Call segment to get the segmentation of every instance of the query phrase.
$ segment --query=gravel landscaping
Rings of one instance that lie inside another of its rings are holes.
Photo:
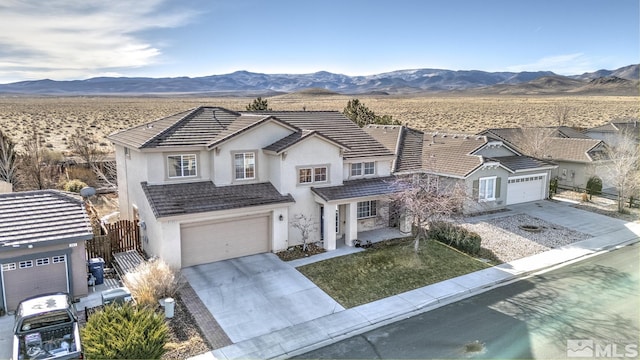
[[[461,226],[480,235],[482,239],[482,247],[493,252],[500,261],[507,262],[546,251],[550,249],[587,239],[591,236],[524,214],[518,214],[480,221],[475,221],[471,218]],[[521,228],[521,226],[530,227],[537,231],[528,231]]]

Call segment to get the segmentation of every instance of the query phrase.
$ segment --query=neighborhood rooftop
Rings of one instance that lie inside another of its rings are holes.
[[[0,194],[0,246],[5,247],[16,247],[30,245],[55,243],[57,241],[71,241],[75,239],[79,241],[91,239],[93,235],[92,228],[81,201],[71,196],[55,190],[40,190],[34,191]]]
[[[269,119],[280,122],[284,126],[303,135],[307,132],[314,131],[340,145],[344,148],[344,158],[351,158],[386,156],[390,157],[394,154],[338,111],[276,111],[254,112],[237,112],[217,107],[199,107],[193,109],[150,122],[136,127],[111,134],[109,138],[113,141],[129,147],[140,149],[179,146],[206,146],[210,148],[230,137],[250,129]]]

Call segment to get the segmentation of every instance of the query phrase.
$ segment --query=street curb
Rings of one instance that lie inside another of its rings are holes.
[[[318,343],[302,347],[292,351],[270,359],[285,359],[321,348],[351,337],[376,329],[385,325],[409,318],[465,299],[524,279],[536,275],[605,253],[625,247],[640,242],[640,238],[636,238],[613,245],[606,246],[599,250],[594,250],[590,252],[562,262],[554,264],[512,275],[506,278],[489,283],[470,289],[466,291],[443,297],[419,307],[414,310],[391,316],[339,335]]]

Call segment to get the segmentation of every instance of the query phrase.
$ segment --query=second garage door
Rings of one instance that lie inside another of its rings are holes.
[[[46,257],[40,257],[16,262],[2,263],[2,278],[5,290],[5,303],[8,311],[14,311],[20,301],[28,297],[55,292],[69,292],[67,276],[67,264],[65,255],[60,256]]]
[[[546,185],[546,175],[542,174],[537,175],[522,176],[516,177],[511,177],[508,179],[507,196],[507,205],[515,204],[545,199],[546,193],[545,189]]]
[[[270,215],[261,215],[259,216],[237,218],[223,221],[187,224],[181,225],[181,251],[182,267],[190,266],[222,260],[243,256],[266,252],[270,251]]]

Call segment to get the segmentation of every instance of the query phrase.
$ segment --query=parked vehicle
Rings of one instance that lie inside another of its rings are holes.
[[[82,352],[78,320],[75,307],[70,296],[65,293],[54,293],[41,295],[25,299],[18,305],[15,316],[12,359],[16,360],[45,359],[57,359],[55,360],[82,358]]]

